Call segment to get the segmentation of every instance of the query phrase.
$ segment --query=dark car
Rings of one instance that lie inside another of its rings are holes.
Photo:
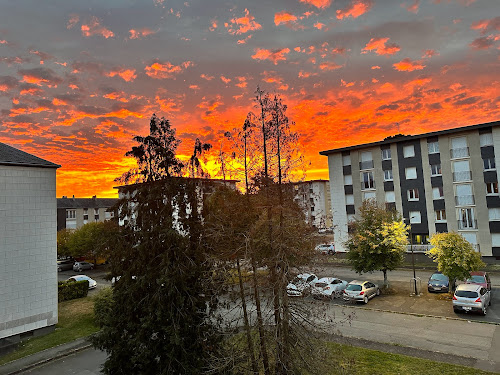
[[[477,284],[482,286],[489,291],[491,291],[491,281],[488,273],[483,271],[475,271],[470,273],[470,276],[466,281],[467,284]]]
[[[449,278],[441,273],[442,272],[434,272],[430,277],[428,283],[428,291],[431,292],[449,292],[450,283],[449,282]]]
[[[58,260],[57,263],[57,271],[59,272],[67,270],[72,270],[74,265],[75,261],[71,259],[68,259],[64,260]]]

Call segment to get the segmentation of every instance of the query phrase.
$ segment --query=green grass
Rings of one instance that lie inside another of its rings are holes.
[[[73,341],[79,338],[87,336],[99,330],[94,322],[93,299],[90,297],[83,298],[62,302],[58,304],[59,321],[54,331],[46,335],[30,339],[22,342],[16,350],[0,358],[0,365],[41,351],[62,344]]]

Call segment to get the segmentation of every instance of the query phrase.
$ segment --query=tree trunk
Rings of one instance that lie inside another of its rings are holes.
[[[384,288],[388,288],[387,270],[388,269],[383,269],[382,272],[383,270],[384,278]]]
[[[262,314],[260,302],[260,298],[258,290],[258,286],[256,274],[257,270],[256,268],[255,259],[252,254],[251,259],[253,275],[254,293],[255,305],[256,303],[257,320],[260,342],[260,349],[264,371],[264,375],[270,375],[270,372],[268,356],[266,344],[265,332],[264,331]]]

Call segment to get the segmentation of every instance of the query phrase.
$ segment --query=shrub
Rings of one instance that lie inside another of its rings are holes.
[[[112,288],[107,287],[101,290],[94,298],[94,312],[95,320],[99,327],[104,326],[109,319],[110,314],[114,312],[113,303],[114,305]]]
[[[89,283],[86,279],[81,281],[71,282],[66,281],[58,282],[58,301],[60,302],[68,300],[86,297],[88,293]]]

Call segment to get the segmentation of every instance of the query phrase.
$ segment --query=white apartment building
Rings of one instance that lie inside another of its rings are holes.
[[[332,225],[331,209],[330,198],[330,184],[328,180],[319,180],[313,180],[294,183],[295,196],[303,210],[306,218],[306,222],[312,225],[316,228],[326,230],[331,229]]]

